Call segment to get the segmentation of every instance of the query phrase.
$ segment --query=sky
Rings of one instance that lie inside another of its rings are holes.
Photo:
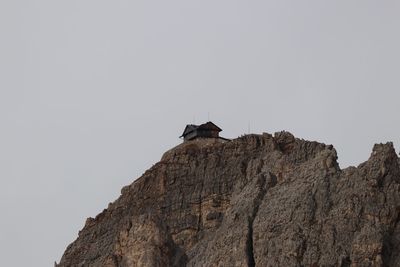
[[[87,217],[94,217],[119,196],[121,187],[129,184],[160,159],[163,153],[181,142],[179,137],[187,123],[205,123],[209,118],[223,129],[222,136],[232,138],[248,133],[290,131],[297,137],[335,145],[341,168],[359,164],[368,159],[374,143],[393,141],[398,152],[400,147],[399,101],[400,97],[400,2],[393,0],[378,1],[364,0],[311,1],[285,0],[269,1],[205,0],[201,1],[47,0],[1,0],[0,5],[0,211],[0,256],[3,266],[50,266],[59,261],[68,244],[75,240]]]

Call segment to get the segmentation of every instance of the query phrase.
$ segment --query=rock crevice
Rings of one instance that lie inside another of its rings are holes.
[[[247,235],[246,248],[247,262],[249,267],[253,267],[257,265],[255,265],[254,251],[253,230],[253,224],[258,212],[260,206],[266,194],[269,187],[273,187],[276,183],[276,176],[270,173],[269,173],[267,177],[263,175],[260,175],[257,180],[257,183],[259,188],[259,192],[255,197],[253,201],[252,210],[248,218],[248,231]]]

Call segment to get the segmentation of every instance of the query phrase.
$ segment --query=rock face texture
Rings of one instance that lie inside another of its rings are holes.
[[[160,161],[132,184],[123,188],[120,197],[94,219],[89,218],[76,241],[68,246],[58,266],[98,266],[117,267],[140,266],[340,266],[400,266],[400,162],[391,143],[375,145],[369,160],[355,168],[351,167],[341,170],[338,165],[336,151],[332,146],[298,139],[286,131],[274,134],[247,135],[228,142],[209,139],[186,142],[167,152]]]

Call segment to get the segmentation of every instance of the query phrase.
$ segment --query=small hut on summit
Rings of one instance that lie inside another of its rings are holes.
[[[180,138],[184,137],[184,141],[188,141],[193,140],[199,138],[220,138],[218,133],[222,131],[223,130],[210,121],[209,122],[199,125],[190,124],[186,126],[183,133],[180,137]]]

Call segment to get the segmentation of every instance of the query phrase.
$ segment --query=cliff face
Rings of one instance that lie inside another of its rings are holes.
[[[381,266],[400,266],[400,173],[399,160],[391,143],[375,145],[370,159],[357,168],[353,167],[342,170],[338,167],[336,152],[332,146],[296,139],[287,131],[273,135],[248,135],[229,142],[207,140],[187,142],[167,152],[160,161],[132,184],[123,188],[121,196],[94,219],[88,219],[77,240],[68,247],[58,266],[106,266],[110,267],[147,266]]]

